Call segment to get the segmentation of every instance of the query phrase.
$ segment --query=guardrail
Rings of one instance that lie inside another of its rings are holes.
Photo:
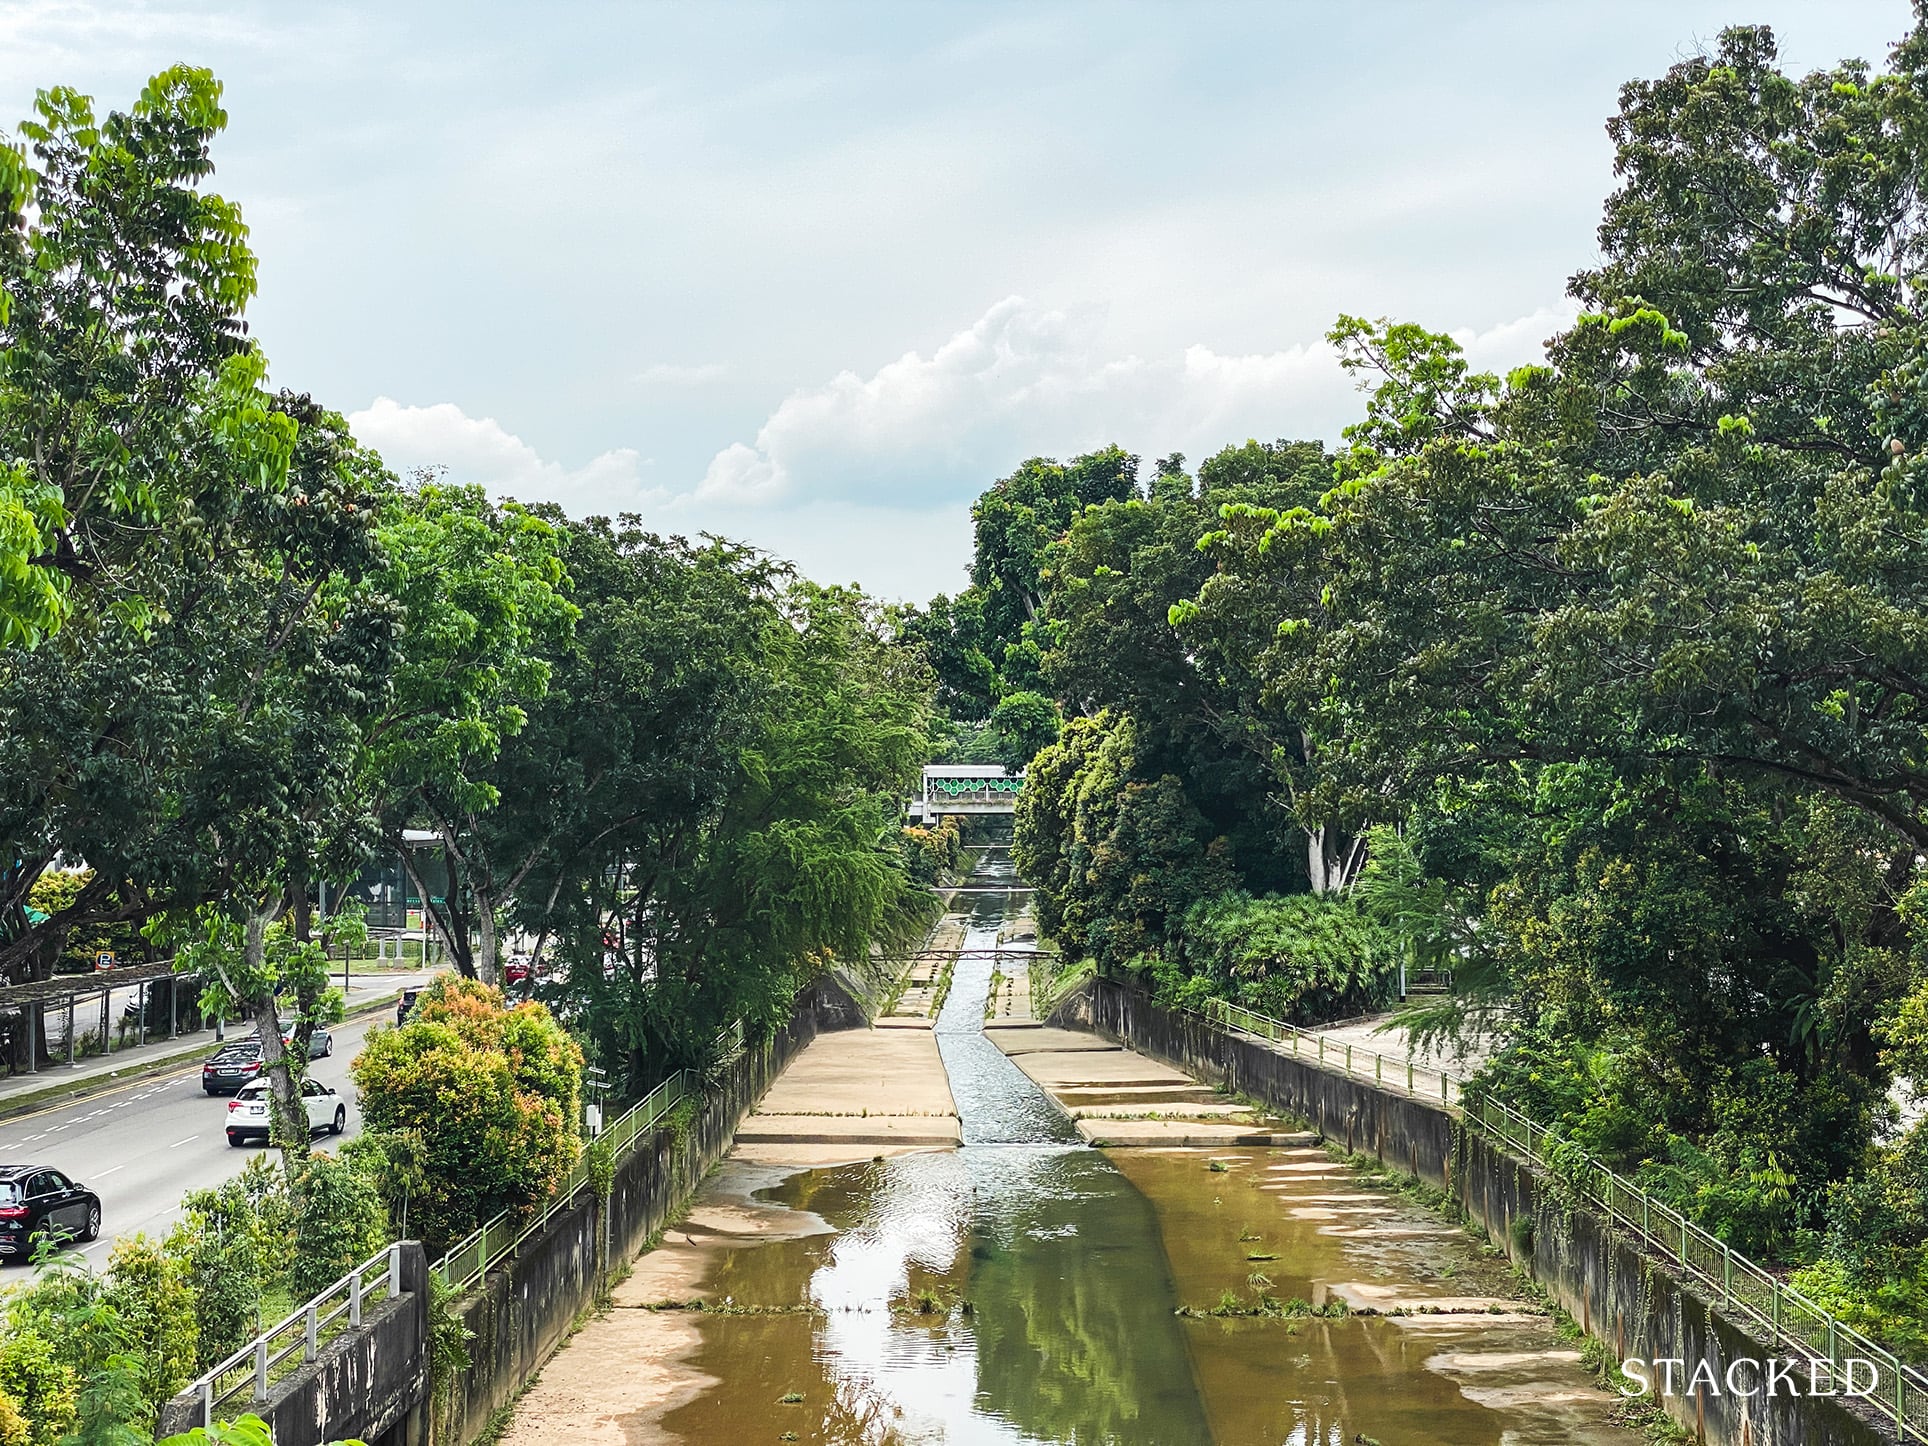
[[[1329,1041],[1325,1036],[1265,1016],[1225,1001],[1212,999],[1198,1013],[1214,1023],[1282,1045],[1288,1045],[1293,1056],[1314,1059],[1323,1067],[1341,1070],[1348,1075],[1401,1089],[1410,1097],[1426,1097],[1452,1108],[1460,1103],[1460,1081],[1449,1072],[1415,1063],[1410,1057],[1399,1059],[1341,1041]]]
[[[1551,1174],[1638,1241],[1644,1253],[1656,1257],[1693,1279],[1709,1299],[1764,1339],[1770,1354],[1789,1349],[1815,1365],[1826,1364],[1829,1389],[1840,1390],[1849,1360],[1865,1361],[1875,1374],[1866,1397],[1895,1428],[1902,1442],[1928,1442],[1928,1375],[1904,1364],[1894,1355],[1792,1289],[1771,1273],[1558,1135],[1490,1095],[1479,1094],[1461,1110],[1466,1122]]]
[[[1804,1357],[1813,1367],[1825,1364],[1830,1388],[1839,1391],[1850,1360],[1864,1361],[1876,1374],[1864,1397],[1895,1428],[1899,1441],[1928,1443],[1928,1377],[1789,1287],[1774,1275],[1556,1133],[1484,1091],[1467,1098],[1453,1075],[1338,1042],[1223,1001],[1211,1000],[1198,1014],[1212,1023],[1262,1039],[1351,1076],[1402,1089],[1407,1096],[1435,1099],[1467,1124],[1548,1173],[1636,1240],[1642,1251],[1690,1277],[1708,1298],[1764,1340],[1771,1354],[1785,1350]]]
[[[588,1158],[579,1158],[571,1173],[552,1196],[544,1209],[530,1220],[518,1221],[505,1211],[486,1222],[430,1268],[457,1291],[465,1290],[501,1261],[513,1255],[522,1242],[543,1230],[554,1216],[570,1206],[592,1179]],[[677,1071],[606,1128],[601,1137],[610,1140],[618,1163],[633,1151],[636,1141],[696,1090],[688,1071]]]
[[[457,1291],[466,1290],[499,1262],[513,1255],[522,1242],[543,1230],[554,1216],[572,1205],[582,1189],[590,1185],[592,1178],[589,1161],[581,1157],[541,1212],[533,1218],[519,1223],[505,1211],[488,1221],[452,1249],[430,1268]],[[629,1157],[643,1134],[654,1129],[678,1104],[700,1091],[701,1079],[688,1070],[678,1070],[604,1129],[598,1139],[608,1141],[616,1164]],[[740,1020],[720,1032],[716,1041],[717,1065],[732,1064],[745,1048],[745,1030]]]
[[[228,1412],[235,1406],[265,1403],[270,1386],[300,1366],[314,1362],[324,1344],[361,1325],[364,1308],[371,1296],[385,1300],[401,1293],[400,1245],[393,1243],[357,1266],[292,1314],[210,1369],[187,1389],[200,1398],[201,1425],[211,1428],[218,1412]]]

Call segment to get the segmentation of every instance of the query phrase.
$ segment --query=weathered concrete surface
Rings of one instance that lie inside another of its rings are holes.
[[[819,1159],[801,1160],[777,1148],[796,1145],[822,1146],[848,1152],[843,1158],[855,1159],[916,1148],[955,1146],[961,1141],[960,1125],[947,1078],[927,1021],[890,1019],[873,1029],[849,1030],[819,1035],[794,1059],[736,1131],[737,1158],[787,1164],[824,1163]]]
[[[317,1446],[349,1436],[359,1436],[374,1446],[420,1446],[428,1439],[425,1413],[428,1312],[427,1261],[418,1242],[401,1244],[401,1294],[368,1304],[361,1329],[346,1333],[324,1347],[313,1364],[305,1365],[272,1387],[265,1404],[226,1407],[225,1416],[251,1409],[269,1423],[278,1446]],[[159,1420],[161,1436],[186,1432],[201,1424],[199,1399],[183,1394],[165,1404]]]
[[[1245,1124],[1228,1124],[1209,1121],[1082,1118],[1075,1122],[1079,1134],[1091,1145],[1106,1148],[1167,1147],[1185,1146],[1202,1147],[1237,1145],[1275,1147],[1307,1143],[1315,1137],[1309,1132],[1274,1131]]]
[[[1578,1323],[1623,1358],[1684,1360],[1683,1381],[1704,1361],[1719,1382],[1731,1361],[1785,1357],[1790,1346],[1759,1341],[1589,1212],[1558,1201],[1534,1169],[1460,1127],[1457,1118],[1428,1100],[1407,1097],[1291,1056],[1254,1037],[1226,1033],[1198,1016],[1166,1010],[1114,981],[1098,979],[1080,986],[1052,1015],[1052,1025],[1080,1026],[1310,1122],[1329,1140],[1382,1161],[1453,1194],[1494,1242],[1512,1253]],[[1676,1422],[1717,1446],[1889,1446],[1893,1433],[1835,1398],[1694,1393],[1660,1398]],[[1535,1220],[1531,1251],[1522,1255],[1511,1227],[1521,1215]]]
[[[1277,1146],[1309,1143],[1313,1135],[1284,1129],[1171,1066],[1087,1032],[1024,1022],[986,1029],[987,1037],[1071,1116],[1082,1139],[1103,1148],[1206,1146]]]

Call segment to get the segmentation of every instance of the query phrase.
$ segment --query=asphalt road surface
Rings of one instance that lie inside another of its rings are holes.
[[[181,1216],[181,1197],[187,1190],[217,1184],[237,1171],[264,1146],[231,1147],[223,1133],[229,1097],[204,1094],[199,1059],[177,1071],[136,1081],[0,1123],[0,1164],[44,1164],[60,1170],[101,1197],[103,1214],[102,1239],[78,1250],[95,1266],[104,1266],[114,1238],[139,1231],[159,1240]],[[319,1148],[330,1149],[359,1131],[360,1120],[348,1067],[370,1028],[394,1022],[388,1009],[333,1027],[335,1046],[332,1056],[312,1062],[310,1075],[339,1091],[348,1104],[348,1128],[343,1137],[320,1137]]]

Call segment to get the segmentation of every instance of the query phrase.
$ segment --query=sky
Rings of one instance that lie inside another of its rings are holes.
[[[396,471],[432,464],[504,496],[556,500],[574,514],[636,512],[657,532],[736,536],[796,562],[808,575],[914,601],[962,587],[970,556],[969,501],[1028,456],[1070,456],[1115,442],[1147,460],[1180,451],[1193,461],[1248,438],[1337,437],[1360,403],[1322,339],[1339,312],[1414,321],[1455,334],[1482,367],[1527,362],[1572,315],[1565,280],[1595,261],[1599,207],[1614,185],[1606,123],[1621,85],[1711,46],[1724,25],[1770,23],[1797,72],[1856,56],[1878,64],[1912,18],[1904,0],[1534,0],[1276,0],[1272,3],[730,3],[205,4],[0,0],[0,129],[29,113],[36,90],[61,83],[125,107],[149,74],[180,60],[211,67],[223,81],[230,126],[216,146],[214,187],[243,208],[260,262],[260,291],[248,314],[274,380],[341,410]]]

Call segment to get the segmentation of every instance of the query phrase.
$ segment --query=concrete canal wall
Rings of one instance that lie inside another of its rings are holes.
[[[1311,1124],[1328,1140],[1380,1160],[1446,1192],[1589,1333],[1615,1351],[1618,1359],[1681,1359],[1680,1392],[1660,1399],[1677,1423],[1716,1446],[1892,1446],[1893,1429],[1858,1416],[1838,1399],[1683,1390],[1702,1361],[1720,1383],[1734,1360],[1759,1361],[1787,1354],[1767,1348],[1589,1211],[1571,1206],[1551,1189],[1537,1170],[1460,1127],[1457,1117],[1438,1104],[1337,1072],[1252,1037],[1230,1033],[1196,1015],[1163,1009],[1138,992],[1101,978],[1082,985],[1053,1012],[1051,1024],[1094,1030],[1205,1081],[1247,1095]],[[1521,1218],[1534,1222],[1530,1237],[1513,1227]],[[1738,1381],[1745,1389],[1755,1378],[1743,1367]]]

